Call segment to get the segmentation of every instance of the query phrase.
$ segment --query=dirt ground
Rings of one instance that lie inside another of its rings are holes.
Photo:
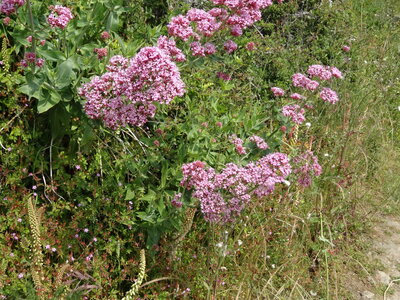
[[[369,241],[372,243],[370,251],[366,254],[371,262],[376,262],[379,267],[373,274],[370,274],[366,277],[362,277],[353,272],[346,275],[347,288],[355,300],[366,300],[370,299],[375,300],[400,300],[400,219],[398,218],[385,216],[376,223],[370,235],[365,238],[367,242]]]

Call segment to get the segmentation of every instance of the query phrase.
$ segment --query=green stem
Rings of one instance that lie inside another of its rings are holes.
[[[31,30],[32,34],[35,32],[33,16],[32,9],[31,5],[30,0],[27,0],[27,4],[29,19]],[[34,34],[32,37],[32,45],[33,51],[35,54],[36,47],[35,38]]]

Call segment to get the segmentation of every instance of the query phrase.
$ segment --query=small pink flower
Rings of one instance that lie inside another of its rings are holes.
[[[222,122],[218,122],[217,121],[216,126],[221,127],[223,126]]]
[[[231,75],[227,74],[223,72],[217,72],[217,77],[223,80],[227,81],[231,80]]]
[[[182,207],[183,203],[184,202],[178,201],[181,199],[182,195],[183,194],[179,193],[177,195],[176,193],[172,201],[171,202],[172,205],[178,208]]]
[[[77,165],[75,166],[76,170],[80,170],[81,168],[81,166],[79,165]]]
[[[8,17],[5,17],[3,20],[3,24],[7,26],[8,26],[11,21],[12,20]]]
[[[33,188],[31,189],[36,190],[37,188],[37,186],[35,185],[31,187]]]
[[[290,99],[291,98],[295,100],[302,100],[306,98],[302,95],[297,93],[294,93],[290,95]]]
[[[49,8],[52,12],[49,16],[47,20],[50,26],[54,28],[57,27],[63,29],[68,25],[69,21],[73,19],[73,16],[70,9],[66,7],[60,5],[56,5],[54,6],[50,6]]]
[[[224,47],[225,51],[229,54],[235,51],[238,47],[236,43],[231,40],[229,40],[224,43]]]
[[[157,140],[156,140],[152,143],[157,147],[161,146],[160,145],[160,142]]]
[[[18,278],[20,279],[24,277],[24,273],[20,273],[19,275],[18,273]]]
[[[285,95],[285,91],[282,89],[278,87],[272,87],[271,90],[273,92],[274,96],[281,96]]]
[[[107,56],[108,51],[107,48],[96,48],[95,47],[94,52],[97,53],[97,56],[99,60],[106,56]]]
[[[246,48],[248,51],[252,51],[255,50],[255,43],[253,42],[249,42],[248,44],[247,42]]]
[[[45,60],[42,58],[38,58],[36,61],[36,66],[40,68],[44,65]]]
[[[40,43],[41,46],[44,46],[46,42],[46,40],[41,40]]]
[[[105,31],[101,33],[101,38],[104,39],[109,39],[110,38],[110,34],[106,31]]]
[[[338,95],[337,95],[335,91],[334,91],[329,88],[323,88],[320,94],[321,99],[322,99],[326,102],[328,102],[334,104],[339,101]]]
[[[342,47],[342,50],[345,52],[349,52],[351,48],[349,47],[351,46],[345,45]]]
[[[33,36],[29,36],[25,39],[30,43],[31,43],[33,38],[31,37]]]
[[[46,245],[45,248],[46,249],[50,249],[51,248],[50,245]]]
[[[29,63],[35,63],[36,59],[36,54],[33,52],[26,52],[25,55],[25,60]]]

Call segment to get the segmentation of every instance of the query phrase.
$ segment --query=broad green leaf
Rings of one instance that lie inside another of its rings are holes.
[[[113,11],[111,11],[107,19],[106,27],[106,31],[117,31],[118,29],[119,21],[119,17],[117,12]]]
[[[57,92],[53,91],[49,91],[45,89],[41,89],[37,108],[38,112],[39,113],[43,113],[47,111],[55,105],[61,101],[61,97]]]
[[[47,60],[54,61],[65,60],[66,58],[64,54],[60,51],[56,50],[44,50],[38,49],[37,51],[39,55],[40,56],[41,56]]]
[[[135,192],[128,188],[126,194],[125,200],[132,200],[135,196]]]
[[[73,62],[69,60],[66,60],[58,66],[57,71],[56,79],[57,81],[56,83],[57,87],[62,88],[69,85],[71,82],[72,70],[73,66]]]

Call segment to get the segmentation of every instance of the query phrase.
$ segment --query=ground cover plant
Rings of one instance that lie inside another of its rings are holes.
[[[378,116],[396,121],[394,97],[378,112],[367,114],[369,105],[375,105],[377,99],[365,100],[376,87],[359,94],[367,70],[360,61],[361,43],[348,28],[357,28],[364,1],[354,3],[302,0],[273,1],[269,0],[166,2],[140,1],[25,1],[3,0],[0,4],[2,23],[1,35],[0,166],[0,247],[3,253],[0,276],[0,297],[7,299],[166,299],[180,298],[205,299],[307,298],[317,296],[328,300],[337,290],[336,275],[331,272],[336,256],[357,231],[359,224],[356,209],[358,203],[351,195],[355,183],[377,167],[370,163],[380,146],[377,138],[388,125],[385,120],[366,135],[366,124]],[[400,85],[387,74],[386,95],[394,95]],[[369,159],[359,159],[361,153]]]

